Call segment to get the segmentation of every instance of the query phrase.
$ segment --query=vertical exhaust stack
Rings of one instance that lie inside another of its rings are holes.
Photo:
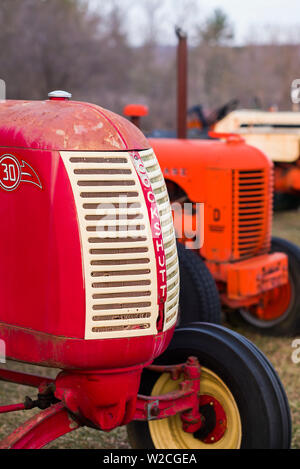
[[[178,38],[177,61],[177,137],[180,139],[187,139],[187,77],[188,73],[187,64],[187,34],[180,28],[176,26],[175,31]]]

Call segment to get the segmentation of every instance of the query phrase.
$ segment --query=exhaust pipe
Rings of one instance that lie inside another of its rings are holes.
[[[177,59],[177,137],[180,139],[187,139],[187,78],[188,74],[187,61],[187,34],[180,28],[176,26],[175,31],[178,38]]]

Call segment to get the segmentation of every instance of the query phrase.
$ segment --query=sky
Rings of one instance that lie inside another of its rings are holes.
[[[242,44],[250,38],[262,43],[273,32],[277,37],[279,27],[282,31],[282,38],[289,36],[298,42],[300,41],[300,0],[174,0],[90,0],[91,4],[97,7],[101,4],[107,6],[117,3],[122,8],[127,19],[127,30],[132,43],[137,45],[142,42],[147,26],[144,10],[141,5],[151,5],[156,2],[160,5],[159,11],[151,18],[158,28],[159,43],[172,44],[176,43],[174,32],[174,24],[179,22],[187,29],[192,28],[198,20],[200,22],[212,13],[215,8],[221,8],[228,16],[234,27],[236,44]],[[190,8],[191,1],[197,5],[196,10]],[[151,17],[151,6],[148,13]]]
[[[228,16],[234,24],[235,33],[237,42],[243,42],[253,29],[262,29],[268,25],[277,27],[278,26],[290,29],[300,29],[300,0],[252,0],[248,1],[242,0],[209,0],[206,5],[211,8],[220,7],[227,12]]]

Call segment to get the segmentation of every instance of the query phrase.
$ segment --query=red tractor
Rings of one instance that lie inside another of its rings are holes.
[[[36,400],[25,396],[23,402],[0,406],[0,413],[23,411],[37,407],[42,410],[0,443],[0,448],[40,448],[55,439],[82,426],[109,431],[121,425],[128,425],[131,446],[146,448],[289,448],[291,429],[289,409],[284,390],[272,366],[256,347],[240,336],[217,325],[191,324],[174,332],[178,312],[179,278],[176,245],[169,200],[163,176],[151,146],[140,131],[126,120],[95,105],[72,101],[67,92],[52,92],[48,101],[7,101],[0,103],[0,205],[2,223],[0,249],[1,254],[0,273],[1,284],[0,340],[7,359],[61,370],[54,379],[10,370],[8,363],[0,367],[0,380],[37,388]]]

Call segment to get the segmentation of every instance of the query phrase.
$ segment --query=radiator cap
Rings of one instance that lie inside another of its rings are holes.
[[[56,90],[49,93],[48,92],[48,97],[51,99],[70,99],[72,98],[72,94],[66,91],[60,90]]]

